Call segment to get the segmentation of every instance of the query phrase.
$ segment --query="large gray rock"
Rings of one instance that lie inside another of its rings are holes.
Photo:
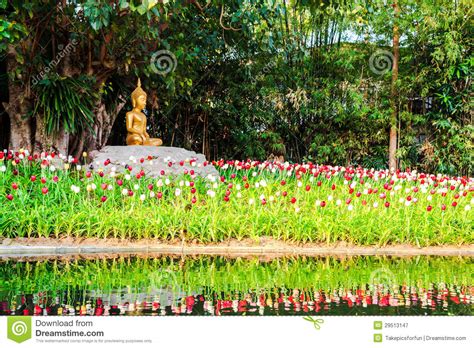
[[[160,146],[107,146],[99,151],[95,151],[90,154],[92,161],[90,164],[94,170],[102,170],[106,173],[112,171],[115,166],[116,173],[122,173],[127,165],[132,167],[131,174],[135,174],[143,169],[147,176],[158,177],[163,169],[166,175],[170,174],[175,175],[183,174],[186,168],[189,171],[194,170],[195,174],[203,177],[214,176],[218,176],[218,172],[212,164],[204,165],[206,161],[204,155],[191,151],[180,148]],[[144,159],[143,163],[139,160]],[[171,161],[172,165],[168,166]],[[109,160],[111,162],[106,165]],[[148,157],[151,156],[151,161]]]

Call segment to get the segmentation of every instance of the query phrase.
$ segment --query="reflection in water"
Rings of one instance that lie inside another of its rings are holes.
[[[375,260],[368,258],[358,258],[348,261],[320,259],[281,260],[268,263],[262,263],[246,260],[235,261],[207,258],[176,263],[168,259],[159,260],[122,259],[103,262],[85,261],[69,263],[56,262],[22,263],[0,263],[0,315],[83,315],[100,316],[125,315],[332,315],[472,315],[474,307],[474,287],[472,283],[472,264],[470,260],[449,259],[417,261],[415,266],[408,260]],[[389,277],[374,279],[382,264]],[[98,273],[97,265],[101,265],[103,276]],[[451,271],[440,278],[440,271]],[[457,267],[459,275],[454,274],[452,267]]]
[[[0,315],[88,315],[97,316],[120,315],[306,315],[311,314],[326,315],[425,315],[454,313],[458,315],[471,314],[474,303],[474,287],[461,287],[440,285],[424,289],[406,286],[387,288],[383,285],[378,285],[373,292],[367,289],[338,289],[327,293],[322,291],[291,289],[277,289],[243,292],[217,293],[205,288],[200,294],[178,295],[165,291],[152,295],[144,293],[126,293],[127,290],[106,295],[98,295],[94,292],[70,291],[55,294],[45,292],[28,295],[22,295],[1,302]]]

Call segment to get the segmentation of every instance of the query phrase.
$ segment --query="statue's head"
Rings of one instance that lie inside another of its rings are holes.
[[[145,109],[147,93],[141,88],[141,82],[139,78],[136,89],[132,92],[131,96],[132,98],[132,106],[141,110]]]

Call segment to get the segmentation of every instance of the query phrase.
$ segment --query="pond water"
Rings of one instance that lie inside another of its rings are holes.
[[[170,258],[121,257],[115,258],[28,261],[0,260],[0,315],[206,315],[436,315],[473,315],[474,305],[473,258],[418,257],[414,258],[368,257],[335,258],[331,257],[311,258],[284,258],[268,260],[250,259],[227,259],[222,257]]]

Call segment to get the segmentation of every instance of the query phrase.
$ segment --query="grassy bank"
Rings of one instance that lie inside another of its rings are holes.
[[[70,159],[65,169],[58,170],[50,157],[36,158],[21,154],[7,154],[0,157],[0,237],[72,237],[127,238],[135,239],[154,238],[162,240],[180,239],[193,240],[204,243],[267,236],[284,241],[335,243],[340,241],[358,245],[381,245],[405,243],[422,246],[435,245],[474,244],[472,205],[474,201],[474,179],[409,172],[391,173],[360,168],[348,168],[327,166],[249,162],[216,162],[221,177],[201,178],[188,171],[177,177],[168,176],[166,172],[159,178],[152,178],[144,174],[131,175],[126,167],[117,168],[113,171],[92,171]],[[153,159],[131,159],[130,164]],[[181,166],[178,162],[170,166]]]

